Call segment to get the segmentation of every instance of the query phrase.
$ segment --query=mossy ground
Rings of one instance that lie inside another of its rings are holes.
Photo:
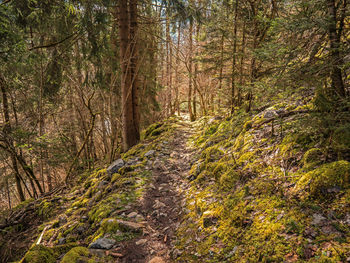
[[[92,171],[87,171],[78,178],[74,188],[61,195],[45,198],[35,202],[36,215],[44,222],[36,229],[35,233],[38,237],[45,228],[41,244],[30,249],[22,252],[25,256],[18,255],[17,260],[21,258],[26,262],[35,263],[56,262],[60,258],[60,262],[114,262],[112,258],[97,258],[89,253],[87,246],[98,238],[106,236],[120,242],[134,238],[138,234],[118,226],[116,219],[129,220],[124,212],[131,208],[144,193],[146,185],[150,178],[151,174],[149,170],[150,160],[154,156],[143,156],[150,150],[160,150],[159,142],[169,138],[176,127],[178,120],[173,117],[163,122],[152,125],[142,133],[143,141],[122,155],[123,160],[127,163],[119,172],[111,176],[107,175],[106,168],[96,169]],[[59,244],[71,244],[68,250],[58,250],[63,246]],[[18,209],[25,207],[33,201],[29,201],[20,205]]]
[[[290,114],[290,117],[278,119],[278,114],[313,108],[309,106],[296,106],[284,104],[275,106],[253,116],[249,116],[245,113],[238,113],[229,120],[219,120],[203,118],[197,122],[199,132],[193,136],[192,145],[198,149],[198,160],[191,169],[192,186],[187,196],[187,215],[178,232],[177,248],[183,253],[176,259],[180,262],[345,262],[350,256],[350,206],[348,202],[350,197],[349,180],[349,163],[345,155],[337,154],[338,149],[350,149],[345,143],[328,145],[324,134],[317,128],[306,124],[314,119],[308,114]],[[338,142],[343,140],[333,139]]]

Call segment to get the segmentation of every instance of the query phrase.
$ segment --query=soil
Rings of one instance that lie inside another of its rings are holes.
[[[178,226],[180,225],[182,217],[182,205],[184,202],[184,196],[183,192],[188,188],[188,180],[186,180],[191,164],[191,160],[192,150],[186,144],[192,130],[189,127],[184,126],[177,130],[172,138],[164,145],[164,149],[155,157],[151,170],[153,180],[150,184],[141,202],[131,210],[145,217],[146,225],[146,230],[143,236],[123,244],[121,248],[121,257],[118,262],[125,263],[141,263],[146,262],[153,263],[172,262],[172,256],[173,246],[176,240],[175,233]]]

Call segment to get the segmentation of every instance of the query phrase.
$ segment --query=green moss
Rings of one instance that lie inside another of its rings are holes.
[[[227,189],[232,189],[234,188],[236,183],[238,182],[240,177],[240,173],[239,172],[232,169],[227,172],[223,173],[220,178],[220,184],[222,188]]]
[[[218,127],[218,124],[214,124],[210,126],[205,130],[205,133],[204,131],[205,136],[208,136],[213,134],[217,131]]]
[[[350,163],[346,161],[342,160],[343,161],[338,161],[322,165],[316,169],[311,171],[307,173],[303,176],[301,178],[298,182],[299,189],[308,190],[311,196],[320,196],[328,191],[326,190],[333,187],[349,188]]]
[[[321,150],[317,148],[311,148],[305,153],[303,158],[304,166],[306,166],[310,164],[318,164],[322,161],[321,160],[323,154]]]
[[[63,257],[61,263],[76,263],[80,262],[88,257],[89,253],[89,250],[85,247],[74,247]]]
[[[219,160],[223,154],[223,151],[216,146],[213,146],[209,147],[202,152],[201,157],[203,160],[204,158],[206,163],[216,161],[214,160]]]
[[[50,217],[54,209],[54,204],[53,206],[52,202],[45,200],[43,200],[39,205],[38,211],[38,215],[46,219]]]
[[[247,131],[252,128],[253,124],[253,121],[251,120],[247,120],[249,121],[245,122],[244,126],[243,124],[243,128],[246,132]]]
[[[36,245],[33,247],[26,253],[22,262],[25,263],[55,263],[56,261],[56,259],[53,250],[49,248],[42,245]]]
[[[102,221],[101,228],[100,228],[103,232],[104,234],[109,233],[116,233],[119,229],[119,225],[116,219],[112,218],[107,218]]]
[[[118,173],[114,173],[116,174],[113,174],[111,181],[113,183],[120,180],[121,178],[122,180],[122,175]]]

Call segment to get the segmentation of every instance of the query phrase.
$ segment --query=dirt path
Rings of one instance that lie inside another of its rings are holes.
[[[175,233],[178,226],[180,225],[182,216],[182,205],[184,201],[183,191],[188,189],[187,175],[190,168],[192,151],[186,145],[187,140],[191,133],[191,129],[188,123],[184,121],[183,126],[175,131],[174,137],[162,143],[162,150],[156,153],[151,169],[153,180],[148,187],[143,199],[139,205],[135,208],[137,213],[142,215],[147,223],[146,230],[144,235],[127,243],[123,249],[124,258],[119,262],[127,263],[138,262],[136,263],[147,262],[154,263],[171,262],[172,252],[175,239]]]

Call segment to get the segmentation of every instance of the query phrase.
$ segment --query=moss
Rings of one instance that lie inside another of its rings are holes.
[[[44,200],[39,204],[38,215],[45,219],[49,218],[51,215],[54,209],[54,204],[53,206],[52,202],[45,200]]]
[[[239,172],[232,169],[227,172],[223,173],[220,178],[220,184],[222,188],[227,189],[232,189],[234,188],[236,183],[238,182],[240,177],[240,173]]]
[[[205,136],[208,136],[213,134],[217,131],[218,127],[218,124],[214,124],[210,126],[205,130],[205,133],[204,131]]]
[[[113,183],[120,180],[122,177],[122,175],[118,173],[114,173],[116,174],[113,174],[111,181]]]
[[[25,255],[22,262],[25,263],[55,263],[56,261],[56,259],[53,250],[49,248],[42,245],[36,245],[30,249]]]
[[[305,153],[303,158],[304,166],[306,166],[310,164],[319,164],[321,161],[321,157],[322,159],[323,154],[321,150],[317,148],[311,148]]]
[[[74,247],[63,257],[61,263],[76,263],[80,262],[88,257],[89,253],[89,250],[85,247]]]
[[[209,147],[202,152],[201,157],[203,160],[204,158],[206,163],[216,161],[214,160],[219,160],[223,154],[223,151],[216,146],[213,146]]]
[[[158,123],[160,122],[156,123],[155,123],[149,126],[145,131],[145,138],[147,138],[153,136],[152,134],[155,133],[155,134],[158,133],[154,131],[156,131],[163,126],[163,123]]]
[[[309,172],[302,176],[300,180],[298,181],[298,185],[299,189],[308,190],[311,196],[320,196],[325,193],[327,193],[328,188],[336,187],[345,188],[349,187],[350,163],[346,161],[342,160],[343,161],[338,161],[322,165],[316,169]]]
[[[101,230],[102,230],[104,234],[109,233],[116,233],[119,229],[119,225],[116,219],[112,218],[107,218],[103,220],[101,226]]]
[[[243,126],[243,128],[246,132],[247,131],[252,128],[253,124],[253,121],[252,120],[248,120],[248,122],[247,120]]]

